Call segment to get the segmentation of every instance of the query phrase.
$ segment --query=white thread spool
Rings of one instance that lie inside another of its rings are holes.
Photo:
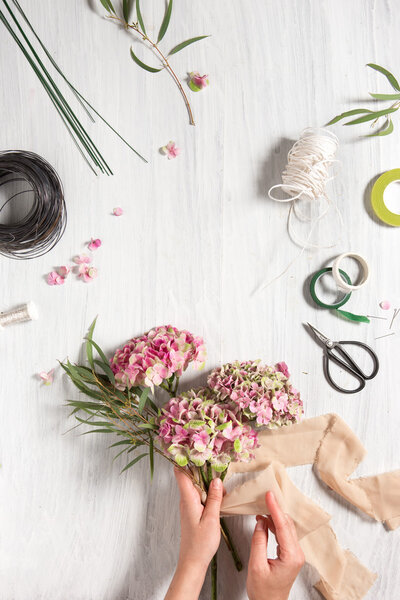
[[[29,302],[15,309],[0,313],[0,330],[7,326],[15,324],[29,321],[38,319],[38,312],[36,307],[33,302]]]
[[[338,138],[332,133],[326,129],[308,128],[301,133],[300,137],[288,153],[288,162],[282,174],[282,184],[278,184],[271,187],[268,192],[269,199],[279,202],[291,202],[288,217],[288,231],[291,238],[295,243],[301,246],[303,250],[307,248],[330,248],[336,245],[337,239],[335,243],[325,246],[312,243],[309,240],[315,226],[327,213],[332,205],[336,211],[342,226],[343,222],[341,214],[336,205],[328,196],[326,190],[326,184],[334,178],[330,175],[330,168],[334,162],[338,162],[335,157],[338,146]],[[325,206],[318,216],[314,219],[305,215],[299,209],[297,200],[305,200],[311,202],[322,202]],[[313,223],[307,240],[301,240],[293,229],[293,216],[297,217],[300,221]],[[277,198],[271,192],[276,189],[280,189],[289,197],[283,198]]]
[[[332,266],[332,274],[335,281],[339,289],[347,292],[351,292],[360,289],[368,281],[370,272],[369,271],[369,266],[365,258],[360,255],[360,254],[349,252],[340,255],[336,258]],[[340,262],[345,258],[352,258],[357,261],[360,265],[362,269],[362,275],[360,283],[356,285],[352,285],[347,283],[342,277],[340,273]]]

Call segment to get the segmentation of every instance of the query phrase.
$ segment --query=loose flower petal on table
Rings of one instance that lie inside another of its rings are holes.
[[[116,216],[120,216],[123,215],[123,209],[120,207],[115,207],[113,210],[113,214]]]
[[[65,279],[68,275],[70,272],[70,267],[66,266],[60,266],[58,270],[60,276],[64,278]]]
[[[56,285],[60,285],[64,284],[65,280],[61,275],[55,271],[53,271],[49,273],[47,277],[47,281],[48,285],[54,286]]]
[[[93,279],[97,278],[98,273],[97,268],[89,266],[86,264],[81,264],[80,263],[78,276],[83,279],[84,282],[88,283],[92,281],[93,281]]]
[[[196,92],[200,91],[209,85],[208,75],[205,75],[201,76],[199,72],[191,72],[189,76],[189,86],[192,91]]]
[[[79,265],[84,264],[88,264],[92,262],[92,258],[84,254],[82,254],[74,257],[74,262]]]
[[[53,369],[48,372],[43,371],[38,374],[39,377],[46,386],[51,385],[53,381],[53,377],[54,369]]]
[[[167,144],[167,145],[161,148],[161,152],[167,155],[168,159],[172,159],[177,157],[180,154],[181,150],[176,146],[175,142],[171,141]]]
[[[99,248],[102,244],[101,240],[99,239],[97,239],[91,238],[91,242],[88,245],[88,249],[91,251],[93,251]]]

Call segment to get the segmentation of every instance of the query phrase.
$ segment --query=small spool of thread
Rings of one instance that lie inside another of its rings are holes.
[[[0,330],[8,326],[20,323],[38,319],[38,312],[36,307],[33,302],[29,302],[20,306],[15,309],[0,313]]]

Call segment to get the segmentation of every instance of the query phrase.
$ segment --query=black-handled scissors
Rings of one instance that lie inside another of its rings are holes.
[[[348,394],[360,392],[365,386],[365,381],[375,377],[379,370],[379,360],[374,350],[364,343],[357,341],[344,341],[334,342],[327,337],[309,323],[307,323],[318,340],[323,344],[325,349],[323,363],[325,377],[333,388],[339,392]],[[349,373],[358,380],[359,386],[355,389],[350,390],[342,388],[332,379],[329,367],[329,361],[332,361]],[[373,371],[367,376],[343,347],[345,345],[351,345],[363,348],[371,357],[373,361]]]

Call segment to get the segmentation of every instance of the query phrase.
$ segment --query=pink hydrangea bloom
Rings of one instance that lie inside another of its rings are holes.
[[[234,402],[245,418],[251,421],[255,420],[257,425],[271,428],[286,425],[297,422],[301,418],[303,411],[303,405],[298,391],[294,389],[289,380],[289,372],[286,363],[280,362],[275,367],[263,365],[259,361],[230,363],[213,370],[208,378],[208,385],[218,396],[220,402]]]
[[[46,386],[52,385],[54,376],[53,377],[54,369],[53,369],[48,372],[43,371],[38,374],[38,376]]]
[[[165,146],[161,148],[161,152],[167,155],[168,159],[172,159],[177,157],[180,153],[181,149],[176,146],[175,142],[171,141],[169,141],[169,143]]]
[[[130,388],[137,385],[144,385],[153,389],[167,379],[174,375],[179,378],[191,362],[197,370],[204,366],[206,355],[205,346],[202,338],[193,336],[189,331],[181,331],[169,325],[154,328],[144,335],[129,341],[122,349],[118,349],[110,362],[111,367],[115,375],[117,386],[121,389]]]
[[[208,75],[205,75],[201,76],[199,72],[191,72],[189,76],[189,86],[191,90],[196,92],[200,91],[209,85]]]
[[[123,209],[120,207],[115,207],[113,210],[113,214],[116,216],[120,216],[123,215]]]
[[[47,277],[47,281],[48,285],[54,286],[57,285],[61,285],[65,283],[65,278],[55,271],[53,271],[49,273]]]
[[[171,399],[162,409],[159,421],[159,439],[165,452],[171,454],[180,466],[184,466],[190,462],[196,466],[203,466],[207,461],[216,472],[224,472],[231,461],[243,461],[247,462],[254,457],[254,451],[258,446],[258,440],[257,433],[247,424],[242,424],[236,415],[237,408],[234,404],[218,403],[215,394],[207,388],[201,388],[197,390],[191,390]]]
[[[91,238],[91,240],[88,245],[88,249],[91,251],[93,251],[97,249],[101,246],[102,243],[100,239],[97,239]]]

